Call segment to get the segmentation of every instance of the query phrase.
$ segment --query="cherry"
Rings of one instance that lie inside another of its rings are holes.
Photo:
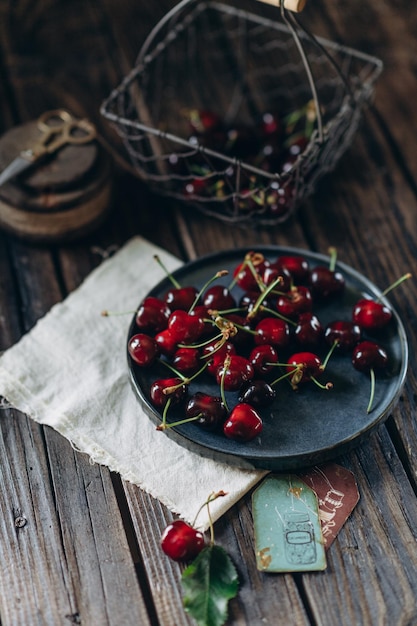
[[[223,430],[226,437],[241,442],[247,442],[252,440],[262,432],[263,427],[263,423],[261,418],[254,408],[248,403],[243,402],[236,405],[231,412],[224,425]]]
[[[233,323],[237,329],[237,333],[229,340],[235,345],[237,351],[242,351],[249,350],[253,343],[253,332],[251,328],[250,322],[248,322],[247,318],[237,314],[232,313],[225,316],[227,320]]]
[[[203,358],[207,359],[208,366],[207,367],[207,372],[215,377],[216,375],[218,367],[223,363],[227,355],[236,355],[236,348],[229,340],[222,343],[218,340],[214,340],[203,347]]]
[[[167,291],[164,297],[165,301],[172,311],[176,310],[180,310],[189,311],[193,304],[198,294],[198,290],[192,286],[187,286],[185,287],[173,288]]]
[[[304,351],[305,352],[294,353],[288,360],[288,364],[286,368],[288,373],[292,373],[291,379],[291,383],[294,389],[297,389],[298,384],[313,381],[315,384],[324,389],[332,389],[332,384],[327,382],[324,386],[315,378],[324,371],[329,355],[324,363],[318,356],[312,352]]]
[[[273,403],[276,396],[276,392],[269,383],[262,379],[253,380],[245,384],[241,389],[239,395],[239,402],[247,403],[256,408],[266,407]]]
[[[358,371],[365,372],[375,368],[377,369],[381,369],[385,368],[388,362],[388,356],[386,351],[378,344],[372,341],[364,340],[355,347],[352,357],[352,364]]]
[[[249,355],[249,360],[252,365],[254,369],[254,373],[258,375],[263,376],[271,371],[273,367],[272,363],[278,363],[278,357],[277,353],[275,349],[272,345],[268,344],[263,344],[253,348]]]
[[[219,384],[224,384],[224,389],[229,391],[238,390],[242,385],[244,383],[250,380],[254,377],[254,370],[252,365],[249,360],[241,356],[231,354],[218,367],[216,373],[216,379]]]
[[[279,296],[276,303],[276,310],[282,315],[289,318],[293,318],[304,312],[310,312],[313,307],[313,299],[309,287],[301,286],[293,286],[287,294]]]
[[[268,317],[259,321],[255,328],[255,333],[254,340],[256,345],[269,344],[277,348],[285,347],[289,344],[290,338],[290,332],[288,324],[283,320],[278,318]]]
[[[200,353],[197,348],[187,347],[183,347],[177,349],[172,358],[172,364],[175,369],[182,374],[186,376],[190,375],[196,372],[201,366]]]
[[[318,317],[311,312],[300,313],[298,317],[297,324],[294,331],[294,335],[298,345],[307,348],[315,348],[319,346],[324,336],[324,329]]]
[[[392,317],[392,312],[386,305],[373,299],[363,298],[356,303],[353,309],[352,318],[354,322],[363,329],[369,331],[379,330],[387,325],[390,321]]]
[[[183,380],[178,377],[170,377],[172,378],[160,379],[153,382],[150,389],[150,397],[153,404],[159,408],[165,407],[169,399],[171,404],[177,404],[185,398],[187,387]]]
[[[199,316],[190,314],[186,311],[180,309],[173,312],[170,317],[168,323],[168,328],[172,334],[176,337],[178,343],[190,343],[196,341],[203,334],[204,328],[204,322]]]
[[[274,218],[284,218],[288,213],[292,206],[295,195],[295,190],[291,182],[287,182],[284,184],[273,181],[265,193],[265,198],[264,205],[267,209],[269,214]]]
[[[211,111],[194,109],[191,109],[188,114],[191,130],[199,134],[204,134],[221,128],[222,124],[221,119],[218,115]]]
[[[177,334],[168,329],[163,330],[155,335],[155,340],[158,346],[161,354],[171,358],[177,349],[178,345],[178,339]]]
[[[159,256],[155,254],[154,259],[162,268],[173,285],[173,288],[167,291],[164,297],[164,301],[169,307],[171,311],[179,309],[189,311],[192,306],[196,304],[196,299],[199,293],[195,287],[189,286],[182,287],[166,267]]]
[[[149,296],[143,300],[138,309],[135,320],[137,326],[140,329],[147,332],[159,332],[167,327],[168,321],[171,311],[167,304],[159,298]]]
[[[220,310],[218,311],[232,309],[236,307],[236,303],[234,298],[227,287],[220,285],[214,285],[206,290],[203,297],[203,305],[210,309]]]
[[[213,324],[211,321],[211,316],[208,307],[201,305],[197,305],[189,311],[189,315],[199,317],[203,323],[201,335],[202,336],[210,335],[213,329]]]
[[[245,256],[243,262],[236,266],[233,273],[234,279],[234,283],[238,284],[244,291],[255,291],[259,294],[258,286],[259,284],[259,275],[267,265],[263,254],[251,251],[250,250]]]
[[[309,283],[314,297],[318,299],[327,299],[335,296],[339,296],[344,292],[345,286],[345,280],[343,274],[335,269],[336,259],[336,249],[330,248],[329,252],[331,254],[329,267],[318,265],[311,270]]]
[[[182,520],[179,519],[174,521],[166,527],[162,535],[160,543],[163,552],[174,561],[188,561],[193,559],[201,552],[205,545],[204,535],[200,532]]]
[[[386,350],[373,341],[365,340],[358,344],[354,349],[352,357],[352,363],[354,368],[361,372],[369,372],[371,381],[371,385],[370,396],[367,408],[367,413],[371,413],[375,391],[375,369],[380,370],[385,368],[388,363],[388,356]]]
[[[260,127],[260,131],[262,135],[269,137],[270,136],[280,135],[282,131],[282,127],[281,122],[278,116],[273,114],[269,112],[265,112],[262,116]]]
[[[292,278],[290,272],[285,268],[275,264],[265,267],[262,276],[263,283],[267,286],[269,285],[279,277],[281,278],[279,285],[279,291],[287,292],[291,287],[292,282]]]
[[[296,284],[304,284],[308,282],[310,273],[310,268],[309,263],[303,256],[299,255],[283,255],[278,258],[276,265],[279,267],[285,268],[289,272],[293,279]]]
[[[361,331],[360,326],[350,321],[342,320],[335,320],[327,325],[324,336],[327,343],[331,345],[335,342],[337,343],[336,349],[345,352],[349,351],[361,340]]]
[[[129,354],[136,364],[142,367],[148,367],[152,365],[160,354],[160,350],[158,345],[154,338],[142,333],[132,335],[128,342],[128,350]]]
[[[227,415],[227,411],[221,397],[215,396],[201,392],[196,392],[189,400],[186,407],[186,418],[197,418],[197,424],[202,427],[209,430],[213,430],[224,423]]]
[[[411,278],[411,274],[407,273],[401,277],[392,284],[382,293],[380,297],[376,299],[364,298],[360,299],[354,306],[352,317],[354,322],[358,324],[362,328],[369,331],[379,330],[388,324],[392,317],[392,312],[389,307],[384,304],[380,299],[403,282],[405,280]]]

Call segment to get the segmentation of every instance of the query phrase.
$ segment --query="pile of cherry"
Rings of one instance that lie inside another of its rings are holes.
[[[336,351],[350,355],[353,368],[370,375],[371,389],[367,412],[372,410],[375,387],[375,372],[386,369],[389,360],[387,350],[378,342],[392,317],[392,312],[380,298],[361,297],[353,307],[350,319],[337,319],[323,326],[316,312],[316,305],[343,297],[345,290],[345,277],[336,267],[336,251],[332,248],[328,264],[311,267],[309,261],[301,255],[282,255],[275,259],[267,259],[260,253],[251,251],[236,265],[228,287],[217,281],[229,272],[220,270],[199,290],[193,285],[180,286],[171,275],[172,286],[162,298],[147,296],[137,309],[135,320],[137,332],[128,339],[128,351],[133,362],[139,367],[155,369],[166,368],[166,376],[155,378],[149,390],[150,401],[161,415],[159,430],[190,422],[240,442],[250,441],[261,433],[263,426],[260,410],[275,402],[278,385],[291,385],[294,392],[313,383],[325,391],[332,389],[332,382],[321,382],[320,377]],[[194,389],[203,378],[212,380],[216,393],[201,391],[190,393],[191,381]],[[174,406],[181,407],[182,420],[170,421],[170,409]],[[387,289],[382,296],[411,275],[406,274]],[[233,292],[236,285],[240,287],[238,302]],[[378,341],[369,338],[376,332]]]
[[[195,109],[186,112],[190,135],[187,140],[196,145],[200,145],[232,158],[240,160],[266,172],[284,174],[290,171],[306,147],[313,131],[316,117],[314,103],[310,103],[285,115],[267,112],[261,115],[258,122],[253,124],[226,124],[215,112]],[[262,210],[272,217],[282,217],[291,207],[294,194],[294,186],[289,179],[284,182],[274,181],[268,186],[255,175],[243,169],[240,173],[239,208],[243,211],[252,211]],[[221,199],[235,192],[235,173],[233,165],[226,169],[224,176],[216,177],[206,161],[203,158],[187,165],[194,177],[188,180],[182,190],[185,197],[201,196]],[[174,155],[169,162],[177,174],[181,173],[181,165],[185,166],[185,160],[180,160]],[[218,163],[219,172],[224,170],[224,164]]]

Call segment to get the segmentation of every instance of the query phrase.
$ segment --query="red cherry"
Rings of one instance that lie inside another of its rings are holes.
[[[191,343],[197,340],[202,335],[204,328],[204,321],[199,316],[190,314],[183,310],[179,309],[172,313],[169,319],[168,328],[177,339],[177,343]]]
[[[150,333],[159,332],[167,327],[168,321],[171,311],[166,303],[158,298],[149,296],[143,300],[138,309],[135,320],[139,329]]]
[[[262,119],[260,127],[261,134],[268,136],[273,135],[280,135],[282,131],[282,126],[279,117],[271,113],[267,112],[262,115]]]
[[[264,269],[262,277],[264,284],[268,286],[273,282],[279,277],[281,278],[281,282],[277,285],[277,289],[284,292],[288,291],[291,287],[292,281],[291,275],[287,269],[279,266],[275,264],[272,264]]]
[[[155,335],[155,340],[158,346],[161,354],[171,358],[177,349],[178,345],[178,340],[177,335],[168,328],[160,332]]]
[[[322,362],[318,356],[311,352],[306,351],[293,354],[288,360],[287,372],[293,372],[295,376],[294,381],[294,385],[310,381],[323,372],[323,366]]]
[[[244,383],[250,380],[254,377],[254,370],[249,360],[244,357],[237,355],[230,355],[229,360],[229,364],[225,366],[225,362],[219,364],[216,373],[216,379],[218,384],[223,383],[225,390],[229,391],[238,390],[242,385]]]
[[[175,520],[166,527],[162,535],[160,544],[164,553],[174,561],[188,561],[194,559],[204,548],[205,542],[203,534],[182,520]]]
[[[283,218],[287,216],[293,205],[295,197],[295,190],[292,183],[288,181],[284,184],[274,181],[266,191],[265,194],[265,202],[264,204],[268,211],[268,214],[275,218]]]
[[[378,330],[386,326],[392,318],[392,311],[384,304],[375,300],[364,298],[355,303],[352,316],[353,322],[363,329],[370,331]]]
[[[223,363],[227,355],[236,355],[236,349],[234,345],[229,340],[223,343],[220,348],[217,348],[218,340],[215,340],[203,347],[203,355],[206,359],[208,363],[207,370],[208,373],[216,377],[218,367]]]
[[[277,261],[277,265],[286,269],[291,275],[293,279],[296,284],[303,284],[308,282],[310,272],[310,268],[309,263],[303,256],[297,255],[281,255]]]
[[[345,352],[349,351],[361,340],[361,330],[359,326],[351,321],[339,320],[335,320],[327,325],[325,332],[325,339],[328,344],[333,345],[336,341],[337,343],[336,349]]]
[[[148,367],[153,364],[160,353],[158,345],[154,338],[142,333],[138,333],[131,337],[128,342],[128,351],[132,359],[141,367]]]
[[[344,293],[345,285],[345,280],[343,274],[336,269],[337,251],[335,247],[329,248],[330,258],[328,266],[318,265],[311,270],[309,284],[314,298],[318,300],[326,300],[332,297],[339,296]]]
[[[361,328],[371,331],[383,328],[388,324],[392,317],[392,311],[384,304],[379,299],[361,298],[356,304],[353,310],[353,321],[358,324]],[[380,297],[384,296],[397,287],[403,282],[413,277],[410,273],[406,273],[389,286],[381,295]]]
[[[357,345],[354,349],[352,357],[352,363],[354,368],[361,372],[369,372],[370,376],[371,384],[370,396],[367,408],[367,413],[371,412],[375,391],[375,370],[380,370],[385,368],[388,362],[388,355],[384,348],[372,341],[364,340]]]
[[[189,400],[186,409],[186,417],[189,418],[199,417],[196,423],[206,429],[213,430],[224,423],[227,415],[226,408],[221,397],[214,396],[201,392],[196,392]]]
[[[187,388],[182,379],[177,377],[172,377],[165,379],[160,379],[153,382],[150,389],[150,394],[151,400],[155,407],[161,408],[165,406],[170,398],[171,400],[171,404],[178,404],[186,396]],[[165,393],[164,390],[173,388],[170,393]]]
[[[220,129],[222,125],[221,118],[217,114],[212,111],[193,109],[189,110],[189,119],[191,131],[200,134],[205,134],[215,130]]]
[[[279,296],[276,303],[276,310],[282,315],[289,318],[293,318],[297,316],[301,313],[310,312],[313,307],[313,299],[309,288],[302,286],[293,286],[287,294]]]
[[[165,295],[164,299],[166,303],[172,311],[179,309],[187,311],[191,308],[198,294],[198,290],[192,286],[186,286],[188,287],[171,288]]]
[[[255,291],[259,294],[258,283],[256,275],[261,273],[267,264],[263,254],[251,251],[245,255],[243,262],[236,267],[233,273],[235,282],[245,291]]]
[[[269,383],[262,379],[257,380],[253,380],[245,384],[241,389],[239,395],[239,402],[249,404],[256,408],[266,407],[272,404],[276,396],[276,392]]]
[[[247,403],[238,403],[233,409],[224,425],[223,430],[226,437],[241,442],[247,442],[253,439],[261,433],[263,426],[262,419],[253,407]]]
[[[278,357],[277,353],[275,349],[272,345],[268,344],[263,344],[253,348],[249,355],[249,360],[252,365],[254,369],[255,374],[263,376],[271,371],[274,367],[271,363],[278,363]]]
[[[388,362],[388,355],[384,348],[372,341],[364,340],[357,345],[354,349],[352,357],[352,365],[359,371],[364,372],[369,371],[372,369],[381,369],[385,368]]]
[[[208,288],[205,292],[203,296],[203,305],[207,307],[208,309],[212,309],[220,311],[225,310],[232,309],[236,307],[236,303],[234,298],[227,287],[220,285],[213,285],[212,287]]]
[[[335,296],[339,296],[344,292],[345,286],[345,280],[342,273],[324,266],[317,266],[311,270],[310,277],[310,286],[314,298],[321,299],[327,299]]]
[[[196,372],[201,368],[202,364],[200,358],[200,354],[197,348],[186,347],[188,348],[178,348],[174,354],[172,358],[172,364],[175,369],[182,374],[186,376],[191,375]]]
[[[289,344],[290,336],[289,326],[285,321],[278,318],[268,317],[261,320],[255,327],[255,335],[254,339],[256,345],[269,344],[276,348],[280,348],[285,347]]]
[[[305,348],[314,348],[318,347],[322,340],[324,335],[324,330],[318,317],[311,312],[305,312],[298,315],[297,325],[294,331],[294,335],[298,345]]]

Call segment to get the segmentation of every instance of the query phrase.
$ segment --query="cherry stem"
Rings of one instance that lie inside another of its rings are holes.
[[[219,339],[223,338],[223,333],[219,333],[219,334],[214,337],[215,338],[210,338],[203,342],[196,344],[178,344],[179,349],[180,348],[200,348],[204,347],[208,345],[217,339]]]
[[[329,382],[328,382],[325,384],[320,383],[314,376],[311,376],[310,379],[315,384],[320,388],[324,390],[329,390],[333,388],[333,383]]]
[[[328,252],[330,256],[329,269],[332,271],[334,271],[336,266],[337,256],[337,249],[334,247],[329,247],[328,250]]]
[[[227,401],[225,396],[224,381],[225,376],[227,368],[229,367],[231,361],[230,356],[231,355],[226,355],[225,360],[224,358],[223,368],[220,385],[220,391],[222,400],[227,412],[229,412],[229,409]]]
[[[295,376],[293,375],[302,370],[300,369],[303,369],[297,366],[294,366],[294,369],[285,373],[270,383],[271,386],[273,386],[282,380],[283,380],[291,376]],[[271,365],[282,365],[286,366],[288,364],[285,364],[271,363]]]
[[[182,374],[170,366],[168,366],[173,372],[177,374],[179,378],[181,378],[182,382],[175,385],[170,386],[163,389],[163,395],[170,395],[176,391],[179,388],[184,385],[188,385],[204,371],[207,367],[209,363],[205,363],[201,368],[190,377],[186,377]]]
[[[196,296],[196,297],[193,303],[188,312],[189,313],[191,313],[194,309],[198,302],[201,296],[206,290],[209,286],[212,283],[219,278],[224,276],[228,274],[228,270],[220,270],[205,283]]]
[[[187,423],[197,421],[202,415],[201,413],[197,415],[189,418],[184,418],[184,419],[169,423],[164,422],[158,426],[157,426],[156,430],[161,431]]]
[[[322,363],[322,372],[326,368],[330,359],[330,358],[338,344],[339,343],[337,339],[336,341],[334,341],[330,349],[327,354],[327,355]]]
[[[217,499],[217,498],[227,496],[227,492],[220,490],[221,491],[211,493],[207,500],[200,506],[197,512],[193,521],[192,526],[195,527],[197,519],[204,507],[207,507],[208,516],[209,520],[210,534],[210,542],[212,546],[214,543],[214,526],[211,515],[210,510],[210,503]]]
[[[381,293],[380,295],[376,300],[376,301],[380,301],[382,297],[386,296],[389,292],[398,286],[403,282],[406,280],[410,279],[413,275],[410,273],[406,273],[406,274],[402,276],[398,279]]]
[[[154,259],[162,268],[173,285],[173,286],[178,289],[182,287],[181,286],[172,275],[168,270],[161,260],[159,256],[160,255],[154,255]]]
[[[252,319],[257,313],[262,304],[262,302],[273,290],[283,280],[281,276],[278,276],[274,281],[270,283],[266,289],[261,293],[252,309],[247,316],[248,319]]]
[[[262,285],[264,289],[265,286],[260,276],[256,270],[255,264],[253,263],[252,258],[254,258],[260,263],[265,259],[261,253],[248,253],[245,257],[236,275],[230,284],[228,289],[232,289],[235,285],[237,283],[240,272],[244,270],[248,266],[255,279],[259,288],[262,290]]]
[[[168,410],[171,403],[172,398],[170,397],[169,397],[164,407],[162,417],[162,423],[155,429],[159,430],[163,430],[165,428]]]
[[[368,415],[371,411],[375,393],[375,373],[373,368],[370,369],[370,374],[371,388],[369,402],[367,408]]]
[[[262,305],[258,308],[262,311],[265,311],[273,316],[283,320],[284,321],[289,324],[297,327],[297,323],[293,320],[290,319],[276,311]]]

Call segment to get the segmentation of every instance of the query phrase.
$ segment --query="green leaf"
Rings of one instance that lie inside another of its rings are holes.
[[[228,611],[228,601],[237,595],[239,583],[237,572],[229,556],[220,546],[211,545],[206,547],[184,571],[182,577],[182,583],[184,591],[184,608],[196,621],[199,626],[222,626],[227,619]]]

